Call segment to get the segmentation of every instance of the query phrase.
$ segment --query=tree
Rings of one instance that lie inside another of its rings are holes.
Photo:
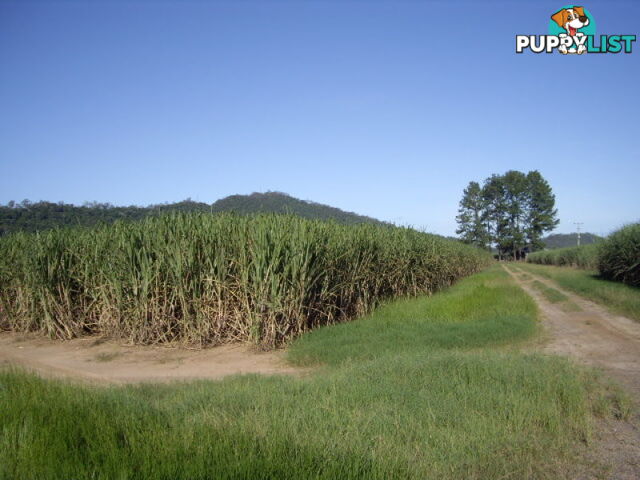
[[[541,249],[544,245],[541,239],[544,233],[553,230],[558,223],[555,199],[550,186],[538,171],[532,171],[527,174],[512,170],[502,175],[495,174],[485,180],[481,189],[477,182],[471,182],[464,192],[460,205],[459,214],[456,218],[459,225],[457,232],[462,240],[486,248],[487,245],[496,247],[500,260],[506,255],[516,259],[523,258],[526,252]]]
[[[546,232],[551,231],[558,225],[559,221],[555,207],[555,197],[550,186],[538,171],[532,171],[527,174],[527,179],[529,190],[527,209],[528,214],[527,221],[526,237],[532,251],[541,249],[545,247],[542,237]]]
[[[501,240],[503,251],[509,252],[514,258],[521,258],[525,247],[525,227],[527,212],[527,205],[528,187],[526,175],[521,172],[512,170],[504,174],[503,178],[506,210],[505,214],[506,218],[506,225]]]
[[[495,174],[485,180],[482,191],[482,195],[485,207],[482,217],[490,236],[490,243],[496,247],[500,259],[502,259],[503,252],[505,248],[504,241],[506,235],[508,224],[505,186],[504,177]]]
[[[456,231],[464,242],[475,245],[481,248],[488,248],[490,237],[483,219],[484,203],[482,196],[482,190],[480,186],[477,182],[471,181],[464,191],[462,200],[460,202],[459,213],[456,219],[460,226]]]

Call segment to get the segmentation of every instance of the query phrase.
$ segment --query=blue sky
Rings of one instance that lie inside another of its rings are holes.
[[[540,170],[555,190],[561,223],[557,232],[573,231],[573,222],[584,222],[584,229],[603,234],[627,222],[640,220],[640,149],[638,123],[640,100],[640,43],[632,54],[575,56],[515,54],[515,34],[546,34],[549,17],[564,4],[544,1],[480,2],[373,1],[87,2],[0,2],[0,203],[27,198],[76,203],[91,201],[143,205],[190,198],[209,203],[231,194],[273,190],[443,234],[454,233],[457,205],[466,183],[509,170]],[[640,2],[591,1],[584,4],[597,20],[598,34],[639,34]]]

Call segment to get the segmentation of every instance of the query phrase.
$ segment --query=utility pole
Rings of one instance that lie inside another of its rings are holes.
[[[581,235],[581,230],[580,232],[581,225],[585,224],[582,222],[574,222],[577,228],[577,244],[578,248],[580,245]]]

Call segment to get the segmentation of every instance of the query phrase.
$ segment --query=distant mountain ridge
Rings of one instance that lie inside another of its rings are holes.
[[[81,206],[43,201],[35,203],[26,200],[20,203],[10,202],[6,205],[0,205],[0,235],[18,231],[40,231],[61,226],[90,226],[100,223],[110,223],[117,220],[140,220],[148,216],[169,212],[208,212],[213,213],[232,211],[240,214],[259,213],[289,213],[311,219],[332,220],[346,224],[369,223],[385,223],[376,219],[315,202],[301,200],[285,193],[268,191],[264,193],[254,193],[247,195],[232,195],[218,200],[212,204],[194,201],[190,199],[170,204],[151,205],[146,207],[134,206],[114,206],[110,204],[86,203]]]
[[[576,246],[577,244],[577,233],[572,233],[570,234],[553,234],[549,235],[543,239],[547,249],[552,249]],[[580,233],[580,245],[586,245],[596,243],[604,239],[603,237],[590,233]]]

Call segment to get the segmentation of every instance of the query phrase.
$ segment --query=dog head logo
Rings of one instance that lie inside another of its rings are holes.
[[[579,29],[589,25],[589,20],[584,11],[584,7],[579,6],[575,6],[571,8],[564,8],[552,15],[551,19],[557,23],[560,27],[565,29],[568,35],[575,36]]]
[[[587,46],[582,41],[586,35],[591,33],[585,28],[592,24],[590,16],[582,6],[567,6],[554,13],[551,17],[551,23],[556,25],[556,32],[551,32],[552,29],[550,25],[550,33],[555,33],[561,38],[561,43],[558,49],[561,53],[566,54],[573,53],[582,54],[587,51]],[[570,48],[566,45],[576,45]],[[575,41],[570,43],[569,40]]]

